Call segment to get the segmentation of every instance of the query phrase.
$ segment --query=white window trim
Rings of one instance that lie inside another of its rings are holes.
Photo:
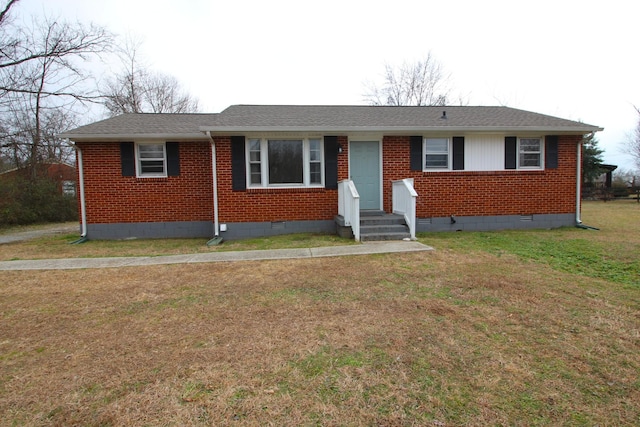
[[[65,195],[74,196],[76,195],[76,182],[72,180],[63,180],[61,184],[62,189],[62,193]]]
[[[545,146],[545,142],[544,137],[538,136],[531,136],[527,137],[517,137],[516,159],[517,165],[517,169],[522,170],[543,170],[545,162],[545,151],[544,153]],[[532,139],[536,139],[540,141],[539,162],[539,166],[524,166],[520,164],[520,157],[521,153],[520,149],[521,139],[526,139],[524,140]]]
[[[136,177],[141,178],[164,178],[168,177],[167,166],[167,155],[166,142],[162,141],[150,141],[146,142],[135,142],[135,155],[136,173]],[[142,161],[139,150],[139,147],[145,145],[161,145],[163,148],[163,173],[142,173]]]
[[[324,142],[322,137],[288,137],[284,138],[278,137],[270,137],[266,138],[246,138],[245,147],[246,180],[248,188],[324,188],[325,182],[325,173]],[[303,182],[299,184],[294,183],[280,184],[269,184],[269,171],[268,140],[298,141],[302,141],[303,145]],[[250,167],[251,163],[250,156],[250,140],[260,140],[260,154],[261,184],[255,184],[251,183],[251,172]],[[318,140],[320,143],[320,159],[321,183],[310,183],[311,178],[310,167],[311,162],[310,155],[310,140]]]
[[[422,150],[422,158],[423,172],[431,172],[452,171],[452,138],[446,137],[431,136],[429,137],[423,137]],[[447,168],[427,168],[426,162],[427,148],[427,139],[443,139],[447,141]]]

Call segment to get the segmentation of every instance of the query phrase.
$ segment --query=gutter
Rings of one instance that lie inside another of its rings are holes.
[[[217,169],[216,152],[216,148],[215,143],[211,135],[210,131],[206,131],[206,134],[210,142],[211,146],[212,169],[213,185],[213,192],[214,214],[214,239],[210,240],[211,244],[218,244],[222,241],[219,237],[219,227],[218,208]],[[213,241],[216,239],[217,243]],[[207,244],[210,245],[209,241]]]
[[[359,126],[352,125],[336,126],[298,125],[300,126],[239,125],[237,126],[199,126],[200,131],[213,133],[217,135],[227,136],[231,134],[242,134],[252,132],[317,132],[326,133],[375,132],[381,132],[389,134],[418,134],[428,132],[451,133],[464,132],[491,133],[524,133],[529,132],[537,134],[581,134],[603,130],[603,128],[588,125],[560,127],[556,126],[522,126],[518,127],[502,126],[462,126],[452,125],[422,126],[369,126],[365,125]]]
[[[201,132],[195,133],[191,132],[183,133],[125,133],[99,134],[75,133],[71,132],[58,135],[61,137],[72,140],[76,142],[119,142],[125,140],[134,141],[159,141],[176,140],[199,141],[208,140]]]

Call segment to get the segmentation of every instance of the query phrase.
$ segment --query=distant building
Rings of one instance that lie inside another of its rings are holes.
[[[600,167],[604,172],[596,179],[594,183],[596,187],[612,188],[612,173],[617,169],[618,165],[601,164]]]
[[[62,194],[73,196],[76,196],[76,167],[63,163],[45,163],[38,165],[38,176],[46,176],[57,183],[59,191]],[[19,176],[28,177],[30,171],[25,168],[16,168],[0,173],[0,179],[9,179]]]

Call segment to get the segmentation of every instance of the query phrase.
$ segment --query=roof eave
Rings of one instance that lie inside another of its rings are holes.
[[[499,126],[397,126],[393,127],[375,126],[236,126],[204,126],[199,128],[201,132],[209,132],[213,135],[223,135],[262,132],[295,132],[348,133],[360,132],[371,133],[404,134],[437,133],[458,133],[463,132],[486,133],[503,133],[536,132],[547,134],[583,134],[602,131],[600,127],[586,125],[571,127],[559,127],[553,126],[549,127],[527,126],[511,127]]]
[[[200,132],[195,133],[163,133],[141,134],[130,134],[126,133],[120,134],[85,134],[65,133],[57,135],[61,138],[68,139],[74,142],[106,142],[129,141],[162,140],[186,140],[203,141],[208,140],[207,136]]]

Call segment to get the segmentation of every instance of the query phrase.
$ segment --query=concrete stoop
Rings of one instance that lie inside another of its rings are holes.
[[[394,214],[388,214],[382,211],[361,211],[360,216],[360,238],[362,242],[379,241],[393,241],[402,240],[410,238],[410,232],[403,216]],[[338,234],[344,237],[353,237],[351,227],[344,226],[344,220],[340,217],[336,218]]]

